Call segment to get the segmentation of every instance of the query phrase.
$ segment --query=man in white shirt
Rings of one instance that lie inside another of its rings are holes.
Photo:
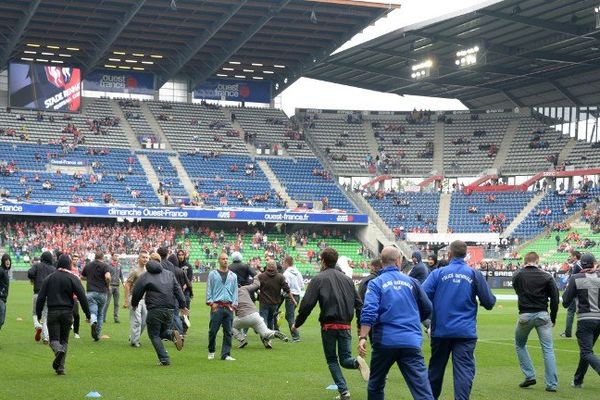
[[[292,342],[300,342],[300,335],[298,330],[292,330],[291,328],[295,323],[295,310],[300,301],[300,296],[304,288],[304,281],[302,276],[298,269],[294,265],[294,261],[292,257],[288,255],[283,260],[283,266],[285,270],[283,275],[290,289],[290,293],[294,297],[295,301],[294,303],[289,297],[290,296],[285,295],[285,317],[288,323],[292,337]]]

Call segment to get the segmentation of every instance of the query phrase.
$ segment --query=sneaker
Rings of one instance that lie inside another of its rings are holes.
[[[272,345],[271,341],[267,338],[263,338],[262,341],[263,344],[266,349],[272,349]]]
[[[563,331],[560,335],[560,337],[565,338],[570,338],[573,336],[570,334],[568,334],[564,332]]]
[[[350,394],[348,391],[342,393],[337,396],[336,395],[336,400],[349,400],[351,399]]]
[[[173,330],[172,335],[172,340],[175,345],[176,349],[179,351],[181,351],[184,345],[183,339],[182,338],[180,334],[177,330]]]
[[[370,370],[368,365],[366,361],[361,356],[357,356],[356,359],[356,363],[358,367],[358,369],[362,377],[365,382],[368,382],[370,373]]]
[[[65,352],[63,351],[58,351],[55,355],[52,366],[55,371],[58,371],[61,366],[62,363],[65,356]]]
[[[44,338],[43,343],[44,345],[48,345],[49,343],[49,341],[45,339]]]
[[[527,387],[535,385],[538,382],[534,379],[527,379],[518,385],[522,388],[527,388]]]
[[[579,389],[583,388],[583,383],[575,383],[575,381],[572,381],[571,386],[571,387]]]
[[[557,392],[557,388],[547,387],[546,387],[545,391],[550,392]]]
[[[238,346],[238,350],[239,349],[245,348],[248,344],[248,343],[244,338],[243,342],[242,340]]]
[[[289,341],[288,337],[281,332],[279,331],[274,331],[273,337],[274,336],[276,338],[285,342],[287,342]]]
[[[113,321],[116,323],[119,324],[120,322],[121,321],[117,319]]]
[[[58,369],[57,371],[56,369],[56,374],[59,375],[65,375],[65,371],[62,369]]]
[[[74,333],[74,338],[76,339],[80,339],[80,335],[78,333]]]
[[[94,340],[95,341],[99,341],[99,339],[97,331],[97,322],[95,322],[91,324],[91,335]]]
[[[131,343],[130,345],[131,347],[140,348],[141,346],[141,344],[139,343]]]
[[[294,338],[292,340],[293,343],[297,343],[301,342],[301,339],[298,337]]]
[[[215,356],[215,353],[208,353],[208,360],[214,360]]]
[[[223,361],[235,361],[237,360],[229,355],[225,356],[227,357],[222,358]]]
[[[159,361],[158,366],[169,366],[171,365],[170,361]]]
[[[38,327],[36,328],[35,329],[35,334],[34,339],[37,343],[38,342],[41,340],[42,331],[42,327]]]

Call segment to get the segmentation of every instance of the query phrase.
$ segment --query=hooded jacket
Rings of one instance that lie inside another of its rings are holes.
[[[191,284],[186,274],[180,267],[178,258],[175,254],[171,254],[167,259],[174,267],[174,272],[176,279],[181,287],[182,291],[186,292],[193,296],[192,287],[191,289]],[[185,286],[185,291],[184,289]]]
[[[47,251],[43,252],[40,258],[40,262],[33,265],[28,271],[28,278],[33,282],[34,288],[34,294],[38,294],[41,288],[43,282],[46,277],[55,272],[55,268],[53,265],[53,257],[51,252]]]
[[[146,273],[141,275],[136,282],[133,289],[131,304],[133,308],[137,307],[145,293],[145,301],[147,309],[164,308],[173,309],[176,303],[182,309],[186,307],[186,303],[181,288],[174,275],[171,271],[164,270],[158,262],[151,260],[146,265]]]
[[[417,260],[417,262],[414,266],[409,273],[408,276],[417,280],[422,284],[427,278],[429,274],[429,270],[422,261],[422,256],[420,252],[416,251],[411,256]]]
[[[258,276],[258,280],[260,281],[260,291],[259,302],[262,304],[277,305],[281,303],[281,292],[282,290],[290,296],[290,288],[283,275],[277,272],[277,270],[268,270]]]
[[[229,270],[236,274],[238,281],[238,286],[243,286],[251,284],[256,273],[249,265],[236,260],[229,265]]]
[[[61,268],[44,280],[36,302],[36,313],[38,320],[41,319],[45,302],[49,310],[72,311],[74,306],[74,296],[76,296],[83,311],[88,320],[90,317],[90,311],[88,302],[82,285],[78,277],[66,269]]]
[[[0,267],[0,300],[6,303],[8,295],[10,282],[9,277],[9,273],[10,267],[9,269],[5,268],[5,264],[6,260],[11,260],[11,267],[12,265],[12,261],[8,253],[2,255]]]

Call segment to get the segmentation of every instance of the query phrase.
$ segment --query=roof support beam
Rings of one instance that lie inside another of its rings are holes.
[[[93,70],[102,59],[102,58],[118,38],[123,31],[146,2],[146,0],[134,0],[132,4],[127,12],[118,20],[109,33],[105,37],[107,38],[100,43],[99,43],[91,57],[84,67],[84,75]]]
[[[231,43],[220,53],[216,55],[214,61],[205,63],[207,64],[200,74],[196,76],[191,80],[190,89],[193,90],[199,84],[204,82],[210,77],[257,33],[264,26],[292,0],[280,0],[277,4],[269,8],[266,14],[249,27],[248,29],[239,35],[239,39]]]
[[[157,87],[160,88],[168,81],[174,77],[209,41],[247,2],[247,0],[242,0],[232,7],[217,20],[212,23],[209,27],[185,46],[182,53],[179,54],[173,64],[167,67],[167,72],[163,75],[157,78]]]
[[[21,18],[8,39],[6,46],[0,54],[0,70],[4,69],[12,53],[15,49],[19,41],[23,35],[32,18],[40,4],[42,0],[33,0],[29,5],[26,11],[24,16]]]
[[[548,80],[548,84],[549,82],[557,91],[561,93],[561,95],[570,101],[574,106],[579,107],[583,106],[583,105],[579,100],[577,97],[572,94],[561,84],[557,81],[553,80]]]
[[[355,35],[362,31],[365,28],[361,26],[346,33],[326,48],[319,51],[302,60],[298,67],[291,69],[288,76],[288,80],[287,84],[280,84],[278,89],[273,88],[273,97],[275,97],[291,85],[301,77],[305,75],[328,57],[337,49],[349,40]],[[389,13],[389,9],[384,9],[371,20],[366,22],[370,25]],[[347,85],[361,87],[352,83],[351,83],[341,83]]]
[[[516,106],[519,107],[524,107],[525,105],[517,98],[511,94],[510,93],[508,90],[502,90],[501,93]]]
[[[580,29],[577,25],[563,22],[559,23],[545,20],[533,17],[526,17],[518,15],[511,15],[485,9],[477,10],[477,14],[483,15],[503,20],[519,23],[525,25],[542,29],[553,32],[565,34],[580,37]]]

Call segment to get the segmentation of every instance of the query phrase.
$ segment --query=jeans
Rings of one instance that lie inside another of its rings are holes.
[[[173,316],[171,328],[177,330],[179,333],[183,333],[183,323],[179,314],[179,310],[178,306],[176,306],[173,311]]]
[[[443,379],[447,363],[451,353],[452,357],[454,383],[454,400],[469,400],[476,369],[475,364],[474,352],[476,345],[477,339],[465,338],[441,338],[433,337],[431,340],[431,355],[428,373],[434,399],[439,399],[442,389]]]
[[[209,340],[208,349],[209,353],[214,353],[216,349],[216,337],[221,325],[223,328],[223,337],[221,353],[221,360],[230,355],[232,343],[232,335],[233,313],[229,308],[219,306],[215,312],[211,311],[209,327]]]
[[[357,369],[358,365],[355,358],[352,357],[351,348],[351,330],[322,330],[321,334],[324,353],[331,375],[341,394],[348,391],[347,383],[342,373],[340,366],[346,369]]]
[[[111,285],[108,293],[107,300],[104,307],[104,313],[103,311],[104,318],[103,322],[106,322],[106,317],[108,313],[109,306],[111,302],[111,298],[113,299],[114,307],[113,313],[113,317],[115,322],[119,321],[119,303],[120,295],[119,286],[115,286]]]
[[[235,317],[233,321],[233,325],[232,329],[233,335],[237,340],[241,342],[246,339],[246,335],[241,331],[251,328],[263,339],[270,339],[273,335],[274,331],[270,330],[266,325],[260,314],[256,312],[249,315],[239,318]]]
[[[172,331],[170,328],[172,322],[173,310],[169,308],[154,308],[147,311],[147,320],[146,320],[148,336],[157,354],[159,361],[163,363],[170,363],[169,356],[162,343],[162,339],[172,340]]]
[[[569,306],[567,309],[566,324],[564,334],[565,332],[565,336],[570,337],[572,336],[572,330],[574,319],[576,313],[577,305],[576,301],[573,301]]]
[[[4,324],[6,315],[6,303],[2,300],[0,300],[0,331]]]
[[[259,314],[264,320],[266,324],[269,329],[274,330],[275,328],[275,321],[278,305],[276,304],[271,304],[259,303]]]
[[[141,334],[143,333],[146,323],[147,315],[147,311],[144,299],[140,300],[137,308],[133,309],[131,306],[131,297],[129,300],[129,310],[130,332],[129,339],[131,344],[139,344],[140,342]]]
[[[67,349],[68,351],[68,342],[71,326],[73,321],[72,310],[48,310],[48,320],[49,342],[50,347],[55,354],[60,351],[64,352],[65,354],[60,365],[58,366],[57,370],[64,371]]]
[[[48,341],[49,336],[48,332],[47,319],[48,310],[47,306],[47,302],[44,303],[44,307],[42,313],[42,317],[43,323],[41,324],[38,322],[36,314],[36,305],[38,294],[33,294],[33,309],[32,311],[34,327],[35,329],[42,328],[42,337],[44,341]]]
[[[371,368],[368,386],[368,400],[384,400],[384,390],[388,373],[393,364],[397,364],[412,395],[413,399],[418,400],[433,400],[433,397],[423,356],[421,350],[417,348],[382,348],[374,347],[371,358]]]
[[[89,305],[91,318],[90,319],[90,323],[92,324],[96,323],[96,331],[99,338],[101,335],[104,318],[104,312],[105,306],[107,299],[107,294],[98,292],[87,292],[87,298]]]
[[[574,376],[574,384],[582,384],[589,365],[600,375],[600,358],[594,354],[593,348],[600,334],[600,320],[596,319],[597,320],[578,320],[576,334],[580,351],[580,359],[578,367]]]
[[[533,364],[526,346],[529,334],[535,328],[538,335],[544,359],[545,375],[545,384],[547,388],[556,389],[558,385],[556,362],[553,346],[552,325],[548,312],[539,312],[535,313],[520,313],[515,332],[515,346],[521,369],[527,380],[535,379],[536,375]]]
[[[291,330],[292,325],[294,325],[295,321],[295,313],[296,307],[291,301],[289,297],[285,297],[285,317],[289,327],[293,339],[299,339],[300,337],[298,330],[294,331]],[[295,300],[298,305],[300,300],[300,295],[293,295]]]

